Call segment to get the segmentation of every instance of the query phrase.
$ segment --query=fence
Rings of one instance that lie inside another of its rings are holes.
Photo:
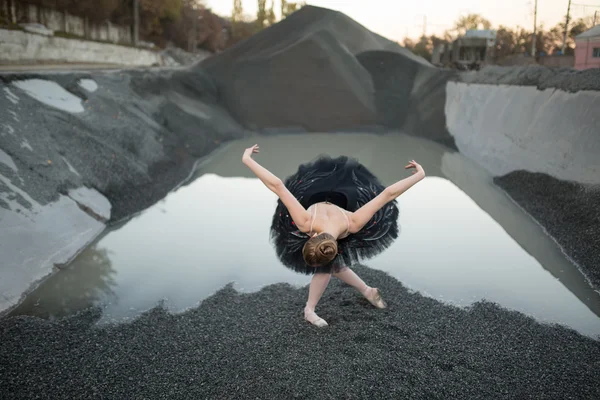
[[[12,0],[0,0],[0,19],[13,24],[28,23],[39,23],[51,30],[63,33],[69,36],[75,36],[87,39],[114,43],[127,44],[133,43],[132,30],[130,26],[121,26],[113,24],[108,21],[101,23],[91,23],[87,18],[71,15],[65,11],[47,8],[20,1]]]

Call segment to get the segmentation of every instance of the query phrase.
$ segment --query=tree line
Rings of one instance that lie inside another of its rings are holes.
[[[231,16],[224,17],[214,14],[211,9],[207,8],[204,0],[137,0],[139,9],[139,36],[141,40],[151,42],[160,47],[164,47],[170,44],[189,51],[204,49],[214,52],[218,52],[243,40],[263,29],[276,23],[275,1],[258,0],[258,12],[254,17],[244,13],[241,0],[233,0],[233,11]],[[86,18],[92,22],[110,22],[133,27],[134,0],[11,0],[24,4],[33,4],[43,7],[66,11],[70,14]],[[302,1],[296,2],[281,0],[279,9],[282,20],[306,4]]]
[[[421,56],[431,62],[433,49],[439,45],[451,43],[457,38],[464,35],[468,29],[492,29],[491,22],[479,14],[470,14],[461,17],[447,30],[441,35],[422,35],[417,41],[406,37],[401,44],[414,53]],[[501,25],[496,29],[497,35],[495,53],[496,60],[519,54],[531,55],[533,42],[533,30],[529,30],[519,26],[512,28]],[[561,54],[563,45],[566,20],[548,29],[541,25],[537,27],[536,38],[536,57],[547,55],[554,55]],[[569,22],[565,46],[565,55],[574,55],[575,37],[593,27],[594,22],[593,17],[584,17]]]
[[[139,9],[139,34],[140,40],[151,42],[160,47],[164,47],[170,44],[188,50],[192,48],[204,48],[213,52],[223,49],[226,45],[226,37],[222,31],[227,22],[207,9],[203,0],[137,0]],[[134,5],[136,0],[11,0],[19,5],[31,4],[68,12],[69,14],[85,18],[91,22],[102,23],[107,21],[124,26],[134,26]]]
[[[242,0],[233,0],[233,10],[231,18],[231,36],[228,44],[233,45],[278,22],[276,17],[275,8],[275,0],[270,0],[269,5],[266,0],[257,0],[257,12],[255,17],[245,14],[242,5]],[[280,1],[280,11],[281,19],[285,18],[306,5],[305,1],[292,2],[284,0]]]
[[[139,5],[139,35],[141,40],[152,42],[161,48],[171,44],[186,50],[204,49],[214,52],[219,52],[278,22],[276,17],[275,0],[257,0],[257,12],[254,16],[246,14],[242,6],[242,0],[233,0],[233,10],[231,16],[218,16],[206,7],[204,0],[137,0]],[[16,0],[17,3],[27,3],[66,11],[72,14],[87,18],[93,22],[102,22],[108,20],[117,24],[132,26],[134,0]],[[431,62],[433,49],[439,45],[450,43],[470,29],[492,29],[491,22],[479,14],[471,14],[460,17],[451,28],[440,35],[423,35],[417,39],[405,38],[400,44]],[[518,54],[530,54],[533,42],[533,31],[520,27],[512,28],[500,25],[497,29],[496,58],[500,59]],[[540,25],[536,33],[536,56],[558,54],[562,50],[565,25],[564,21],[548,29]],[[574,53],[574,38],[593,26],[593,17],[584,17],[569,22],[565,51],[566,56]],[[307,4],[306,2],[281,0],[279,13],[282,20]]]

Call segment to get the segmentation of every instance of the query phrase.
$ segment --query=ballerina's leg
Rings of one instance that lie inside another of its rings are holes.
[[[334,276],[339,279],[351,286],[355,288],[373,305],[378,308],[383,308],[387,307],[381,296],[377,288],[373,288],[367,285],[354,271],[347,267],[344,267],[338,272],[333,273]]]
[[[326,321],[318,316],[315,312],[316,306],[326,289],[331,278],[331,274],[327,273],[318,273],[314,274],[309,287],[309,293],[304,312],[305,319],[312,324],[321,327],[328,325]]]

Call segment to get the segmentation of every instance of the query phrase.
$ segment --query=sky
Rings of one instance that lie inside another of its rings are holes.
[[[427,21],[426,30],[427,35],[440,33],[449,28],[458,17],[470,13],[478,13],[491,21],[494,26],[503,25],[513,27],[518,25],[532,30],[534,22],[533,13],[535,0],[424,0],[414,1],[392,0],[308,0],[307,4],[336,10],[342,12],[371,30],[394,41],[402,41],[406,36],[416,38],[423,34],[423,24],[425,16]],[[542,24],[548,28],[563,20],[567,12],[568,0],[538,0],[538,27]],[[595,5],[597,8],[572,5],[571,13],[574,18],[592,15],[597,9],[600,17],[600,0],[578,0],[573,3]],[[231,15],[233,0],[205,0],[206,4],[216,13],[222,15]],[[257,0],[241,0],[245,13],[252,16],[256,16]],[[279,18],[280,0],[273,0]],[[271,0],[267,0],[267,6],[270,6]]]

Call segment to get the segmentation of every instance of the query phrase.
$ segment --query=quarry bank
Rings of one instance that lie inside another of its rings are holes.
[[[37,282],[64,265],[112,223],[119,223],[157,202],[186,179],[196,165],[226,142],[255,134],[331,132],[400,132],[432,140],[467,156],[494,175],[496,184],[546,230],[598,290],[600,286],[600,70],[558,70],[539,67],[489,68],[469,73],[438,69],[393,42],[371,32],[339,12],[308,6],[272,27],[261,32],[225,52],[184,68],[0,75],[0,252],[3,262],[0,268],[0,311],[7,312]]]

